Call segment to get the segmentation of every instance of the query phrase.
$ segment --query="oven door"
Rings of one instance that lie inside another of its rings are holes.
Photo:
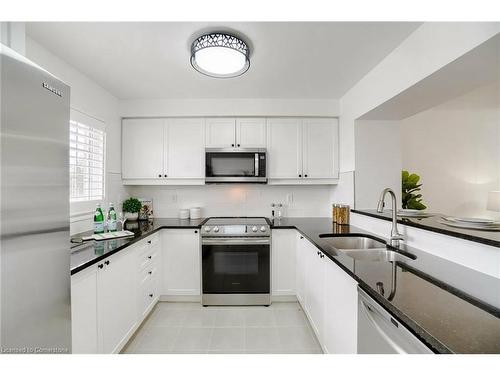
[[[241,149],[237,151],[228,151],[214,149],[206,151],[206,182],[266,182],[265,169],[265,153],[250,149],[245,150]]]
[[[220,239],[204,239],[202,246],[202,286],[203,294],[270,294],[270,238],[264,239],[232,239],[228,240]]]

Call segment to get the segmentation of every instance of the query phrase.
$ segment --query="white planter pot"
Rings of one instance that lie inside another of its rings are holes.
[[[136,213],[125,212],[124,215],[125,219],[127,219],[129,221],[137,221],[138,219],[138,215],[137,211]]]

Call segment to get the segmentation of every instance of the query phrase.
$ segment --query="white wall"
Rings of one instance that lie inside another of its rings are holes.
[[[379,197],[382,190],[387,187],[392,188],[397,197],[398,207],[401,207],[401,139],[399,122],[395,121],[375,121],[359,120],[355,122],[355,169],[355,205],[357,209],[361,209],[376,208]],[[386,207],[391,207],[391,202],[387,196]]]
[[[458,216],[471,216],[498,217],[499,214],[486,210],[487,191],[500,190],[500,87],[497,82],[480,88],[445,103],[401,121],[402,151],[402,163],[404,168],[421,176],[423,200],[430,210]]]
[[[340,101],[341,114],[340,119],[340,171],[346,171],[355,170],[355,161],[354,122],[359,117],[405,90],[500,32],[500,23],[472,22],[467,23],[447,22],[429,22],[423,24],[344,95]]]
[[[157,117],[180,116],[322,116],[335,117],[339,115],[339,104],[337,100],[321,99],[256,99],[186,99],[178,100],[168,99],[162,100],[120,100],[120,115],[123,117]]]
[[[131,186],[129,190],[133,196],[153,199],[154,213],[156,217],[177,217],[179,208],[202,207],[202,215],[206,217],[211,216],[271,216],[271,203],[278,202],[286,204],[284,216],[299,216],[303,217],[312,216],[331,217],[330,186],[285,186],[238,184],[224,185],[210,184],[203,186],[186,186],[182,187],[166,186]]]
[[[121,119],[118,112],[118,100],[112,95],[97,84],[30,38],[26,38],[26,57],[58,77],[71,87],[71,107],[90,116],[98,119],[104,122],[106,126],[107,141],[106,154],[106,195],[103,203],[105,206],[109,202],[120,202],[126,197],[126,193],[121,182]],[[90,203],[71,204],[71,233],[92,229],[93,213],[95,202]]]

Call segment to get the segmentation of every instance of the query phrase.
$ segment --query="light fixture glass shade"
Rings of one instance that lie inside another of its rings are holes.
[[[192,43],[191,52],[191,66],[201,73],[212,77],[221,78],[229,78],[239,76],[247,71],[250,65],[249,56],[249,50],[247,44],[240,39],[232,35],[223,33],[211,33],[200,36]]]
[[[488,193],[487,210],[494,211],[500,211],[500,191],[491,191]]]

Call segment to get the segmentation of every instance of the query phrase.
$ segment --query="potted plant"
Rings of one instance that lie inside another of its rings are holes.
[[[136,198],[132,197],[123,202],[123,207],[122,207],[124,212],[125,218],[130,221],[136,221],[138,218],[138,214],[142,206],[141,202]]]
[[[418,193],[421,189],[422,184],[419,184],[420,176],[414,173],[410,174],[408,171],[404,170],[402,172],[402,209],[408,209],[423,210],[427,208],[422,201],[422,194]]]

